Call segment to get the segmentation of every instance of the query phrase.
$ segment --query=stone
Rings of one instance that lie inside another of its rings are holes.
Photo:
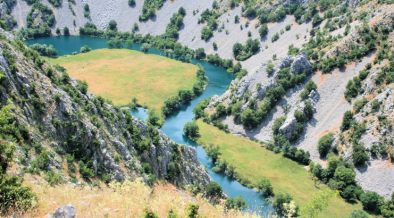
[[[57,209],[53,214],[48,217],[50,218],[75,218],[76,216],[76,210],[74,206],[70,204],[63,206]]]
[[[305,54],[303,53],[301,54],[296,56],[290,67],[293,74],[296,74],[303,73],[303,72],[308,74],[312,72],[312,67]]]

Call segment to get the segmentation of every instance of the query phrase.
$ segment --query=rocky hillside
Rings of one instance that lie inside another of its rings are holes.
[[[195,149],[176,144],[154,127],[149,126],[131,117],[128,110],[123,110],[114,107],[103,99],[87,93],[87,84],[72,79],[59,67],[53,67],[47,64],[37,53],[25,46],[23,42],[16,40],[7,32],[1,31],[0,82],[0,103],[2,111],[2,116],[7,122],[7,126],[3,126],[1,139],[14,145],[15,149],[15,164],[4,164],[11,166],[8,173],[21,175],[28,173],[41,175],[51,183],[55,183],[68,181],[79,182],[100,180],[108,182],[114,180],[121,181],[142,178],[145,182],[150,183],[158,179],[169,181],[179,186],[201,186],[209,183],[209,178],[206,172],[198,162]],[[4,160],[2,155],[2,164]]]
[[[248,73],[235,79],[225,94],[212,98],[206,112],[211,115],[207,121],[235,134],[239,134],[265,143],[276,152],[284,151],[291,158],[304,164],[309,163],[309,159],[325,167],[333,163],[330,157],[335,156],[346,162],[345,166],[355,171],[358,184],[365,190],[374,191],[388,199],[394,190],[393,143],[393,123],[392,92],[393,76],[392,53],[394,21],[394,8],[392,0],[301,1],[293,0],[264,1],[210,0],[191,1],[187,0],[159,1],[152,5],[143,0],[129,1],[124,0],[40,1],[1,1],[2,18],[10,21],[3,24],[10,28],[17,27],[25,37],[34,37],[55,34],[79,34],[79,28],[90,22],[101,30],[109,29],[124,32],[157,35],[165,34],[172,17],[181,7],[185,9],[181,24],[177,30],[177,41],[191,49],[201,49],[208,54],[216,54],[240,64]],[[334,189],[340,189],[342,195],[349,193],[335,184],[329,183],[330,178],[322,178],[317,172],[313,173]],[[72,82],[74,87],[78,87],[77,82]],[[109,127],[104,118],[104,126]],[[301,149],[296,153],[294,147]],[[126,147],[127,143],[119,139]],[[150,155],[142,155],[149,159]],[[155,175],[161,175],[158,170]]]

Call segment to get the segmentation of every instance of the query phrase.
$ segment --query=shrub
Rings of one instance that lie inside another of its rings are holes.
[[[365,165],[365,163],[369,160],[369,156],[364,146],[360,144],[354,144],[353,146],[353,150],[352,157],[354,165],[358,167],[361,166]]]
[[[57,56],[57,52],[53,45],[39,44],[34,44],[30,46],[33,50],[37,51],[40,55],[50,57],[55,57]]]
[[[225,207],[228,209],[231,209],[242,210],[246,208],[246,203],[244,199],[242,197],[238,196],[239,197],[229,198],[227,199],[225,203]]]
[[[333,134],[331,133],[329,133],[320,138],[318,142],[318,149],[320,156],[320,157],[325,158],[329,151],[330,151],[332,144],[334,140]]]
[[[198,218],[198,214],[199,206],[194,204],[189,204],[187,210],[187,218]]]
[[[257,187],[260,193],[265,197],[269,197],[274,195],[273,190],[273,188],[270,181],[266,178],[262,178],[257,185]]]
[[[159,218],[157,214],[152,211],[148,209],[145,209],[144,212],[143,217],[146,218]]]
[[[257,126],[258,124],[258,119],[257,119],[255,111],[252,110],[248,108],[249,109],[244,110],[241,114],[241,121],[244,126],[248,128],[252,128]]]
[[[280,193],[275,196],[275,197],[272,204],[276,212],[279,217],[285,217],[286,213],[286,210],[285,205],[290,203],[292,201],[292,197],[289,194],[285,193]]]
[[[365,211],[361,210],[354,210],[349,217],[350,218],[369,218],[370,216]]]
[[[184,135],[189,138],[193,140],[195,140],[200,136],[199,132],[199,128],[197,124],[195,123],[197,122],[191,121],[193,122],[188,122],[184,127]]]
[[[207,185],[206,190],[206,194],[209,198],[220,197],[223,195],[222,190],[222,189],[218,183],[214,182],[211,182]]]
[[[375,192],[371,192],[369,191],[362,194],[361,193],[360,200],[364,209],[371,212],[378,213],[379,211],[379,207],[383,204],[384,200],[384,199]]]
[[[345,131],[349,129],[351,126],[353,122],[353,116],[351,111],[346,111],[343,118],[341,128],[340,126],[341,131]]]
[[[259,29],[259,33],[261,38],[264,38],[268,33],[268,28],[267,24],[262,24]]]
[[[130,7],[134,7],[136,3],[135,4],[135,0],[128,0],[128,4]]]
[[[108,25],[108,29],[112,31],[117,31],[117,22],[115,20],[111,20]]]

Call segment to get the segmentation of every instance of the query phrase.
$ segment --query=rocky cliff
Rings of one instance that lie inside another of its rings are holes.
[[[0,92],[0,102],[2,106],[11,105],[16,118],[17,125],[23,132],[24,143],[17,144],[17,160],[19,172],[28,171],[35,173],[44,172],[51,172],[61,176],[65,180],[72,178],[116,180],[120,181],[142,177],[148,182],[156,178],[170,181],[180,186],[191,185],[204,185],[210,181],[206,171],[198,164],[195,149],[176,144],[158,130],[139,121],[130,116],[128,110],[124,110],[114,107],[106,101],[87,92],[86,84],[72,79],[61,68],[48,65],[41,57],[22,43],[6,32],[2,31],[0,45],[1,49],[0,64],[1,77]],[[71,172],[76,165],[80,172]],[[81,176],[72,176],[74,173]]]

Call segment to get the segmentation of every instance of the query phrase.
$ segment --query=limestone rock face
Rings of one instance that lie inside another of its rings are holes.
[[[308,74],[312,72],[312,67],[305,54],[300,54],[295,57],[293,62],[292,63],[290,67],[292,73],[297,74],[304,72]]]

